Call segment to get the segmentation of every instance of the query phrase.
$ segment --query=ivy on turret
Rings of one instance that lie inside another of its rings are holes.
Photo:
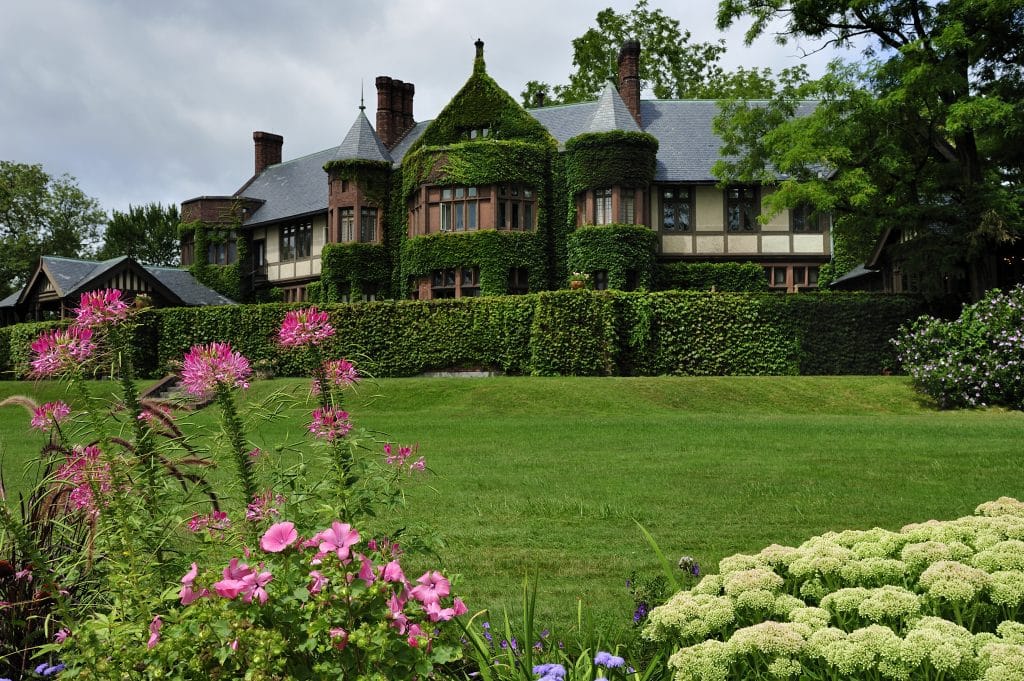
[[[606,271],[608,275],[608,289],[625,289],[630,281],[630,272],[635,278],[636,289],[651,289],[654,282],[654,268],[657,234],[646,226],[613,224],[609,225],[581,227],[568,236],[568,269],[573,272],[592,273],[596,271]]]

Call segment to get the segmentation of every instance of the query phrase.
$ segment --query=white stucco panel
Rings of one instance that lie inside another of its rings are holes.
[[[722,191],[713,186],[696,186],[695,191],[695,213],[696,231],[724,231],[724,212]]]
[[[781,254],[790,252],[790,243],[788,235],[762,235],[762,252],[766,253]]]
[[[731,254],[736,253],[740,253],[744,254],[749,253],[756,254],[758,251],[758,239],[757,235],[728,235],[728,252]]]
[[[725,252],[724,236],[696,236],[696,253],[701,254],[721,254]]]
[[[808,254],[817,254],[828,255],[828,250],[826,236],[819,234],[799,234],[793,236],[793,249],[795,253]]]
[[[667,254],[688,254],[693,252],[693,240],[691,236],[671,235],[666,235],[662,237],[662,253]]]

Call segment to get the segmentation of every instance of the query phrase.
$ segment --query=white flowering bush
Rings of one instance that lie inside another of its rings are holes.
[[[725,681],[733,679],[961,679],[965,681],[1024,680],[1024,503],[1006,497],[980,505],[974,515],[948,521],[930,521],[909,525],[896,532],[877,528],[866,531],[831,532],[812,538],[797,547],[771,545],[755,555],[739,554],[721,560],[718,574],[707,575],[691,589],[679,592],[650,612],[642,636],[674,651],[668,663],[676,681]]]
[[[994,289],[982,300],[964,308],[960,318],[948,322],[925,316],[902,328],[899,336],[892,341],[899,361],[912,378],[917,389],[936,400],[943,409],[995,405],[1024,410],[1024,286],[1018,286],[1006,293]]]

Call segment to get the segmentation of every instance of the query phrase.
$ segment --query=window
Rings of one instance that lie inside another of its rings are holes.
[[[477,187],[447,187],[441,190],[440,221],[440,231],[472,231],[478,229],[478,202],[479,192]]]
[[[726,188],[726,226],[728,232],[755,232],[757,228],[756,218],[759,212],[757,206],[756,189],[752,187],[740,187],[734,186]]]
[[[298,286],[294,287],[282,288],[283,301],[288,303],[303,302],[305,301],[305,286]]]
[[[612,197],[612,191],[609,187],[605,189],[598,189],[594,190],[594,217],[593,224],[597,225],[610,224],[612,221],[611,207]]]
[[[620,211],[619,222],[622,224],[636,224],[636,193],[634,189],[626,189],[624,188],[620,190]]]
[[[221,233],[222,240],[218,241],[212,241],[208,244],[207,259],[207,264],[225,265],[234,263],[237,259],[236,235],[234,231],[227,234]]]
[[[528,270],[524,268],[511,268],[509,272],[507,288],[507,292],[512,295],[519,295],[529,293],[528,276]]]
[[[769,288],[773,290],[786,291],[796,291],[813,288],[817,288],[819,267],[815,265],[775,265],[765,267]]]
[[[608,274],[607,270],[597,270],[592,273],[592,278],[593,288],[596,290],[607,290],[608,286]]]
[[[188,266],[194,264],[194,251],[195,247],[194,240],[194,232],[188,232],[182,236],[181,245],[181,262],[182,266]]]
[[[431,299],[438,299],[480,296],[479,283],[479,267],[464,267],[444,270],[435,270],[431,276]]]
[[[661,205],[662,229],[667,232],[687,232],[691,231],[693,201],[690,187],[674,187],[661,189]]]
[[[528,231],[534,229],[535,199],[535,193],[532,188],[516,185],[498,185],[497,190],[498,200],[495,218],[495,228],[501,230],[524,230]]]
[[[360,241],[366,243],[374,243],[377,239],[377,218],[378,212],[377,208],[369,207],[362,207],[360,213]]]
[[[312,223],[298,223],[282,226],[280,232],[280,261],[293,260],[299,258],[309,257],[311,252],[312,238]]]
[[[791,230],[795,233],[801,233],[806,232],[817,233],[821,231],[819,215],[810,204],[802,204],[790,209],[790,220]]]
[[[341,242],[351,242],[355,240],[354,213],[354,208],[340,208],[338,213],[339,227],[339,238]]]

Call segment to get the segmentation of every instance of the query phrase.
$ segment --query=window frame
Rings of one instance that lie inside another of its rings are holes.
[[[755,234],[761,231],[760,226],[757,219],[761,213],[760,204],[760,194],[759,187],[755,185],[729,185],[723,190],[724,204],[724,224],[725,232],[732,234]],[[743,195],[750,191],[749,206],[749,228],[744,228],[742,219],[745,212],[743,208],[747,203],[746,197]],[[739,204],[736,206],[739,211],[740,224],[734,229],[731,220],[734,204]],[[739,196],[734,200],[732,196],[732,192],[740,192]]]
[[[691,185],[663,185],[658,188],[659,202],[659,231],[670,234],[692,234],[695,230],[695,187]],[[669,205],[673,206],[673,216],[676,220],[682,214],[678,207],[683,203],[681,193],[686,192],[686,222],[684,230],[673,227],[666,227],[665,220],[666,208],[665,191],[672,191],[674,195]]]

